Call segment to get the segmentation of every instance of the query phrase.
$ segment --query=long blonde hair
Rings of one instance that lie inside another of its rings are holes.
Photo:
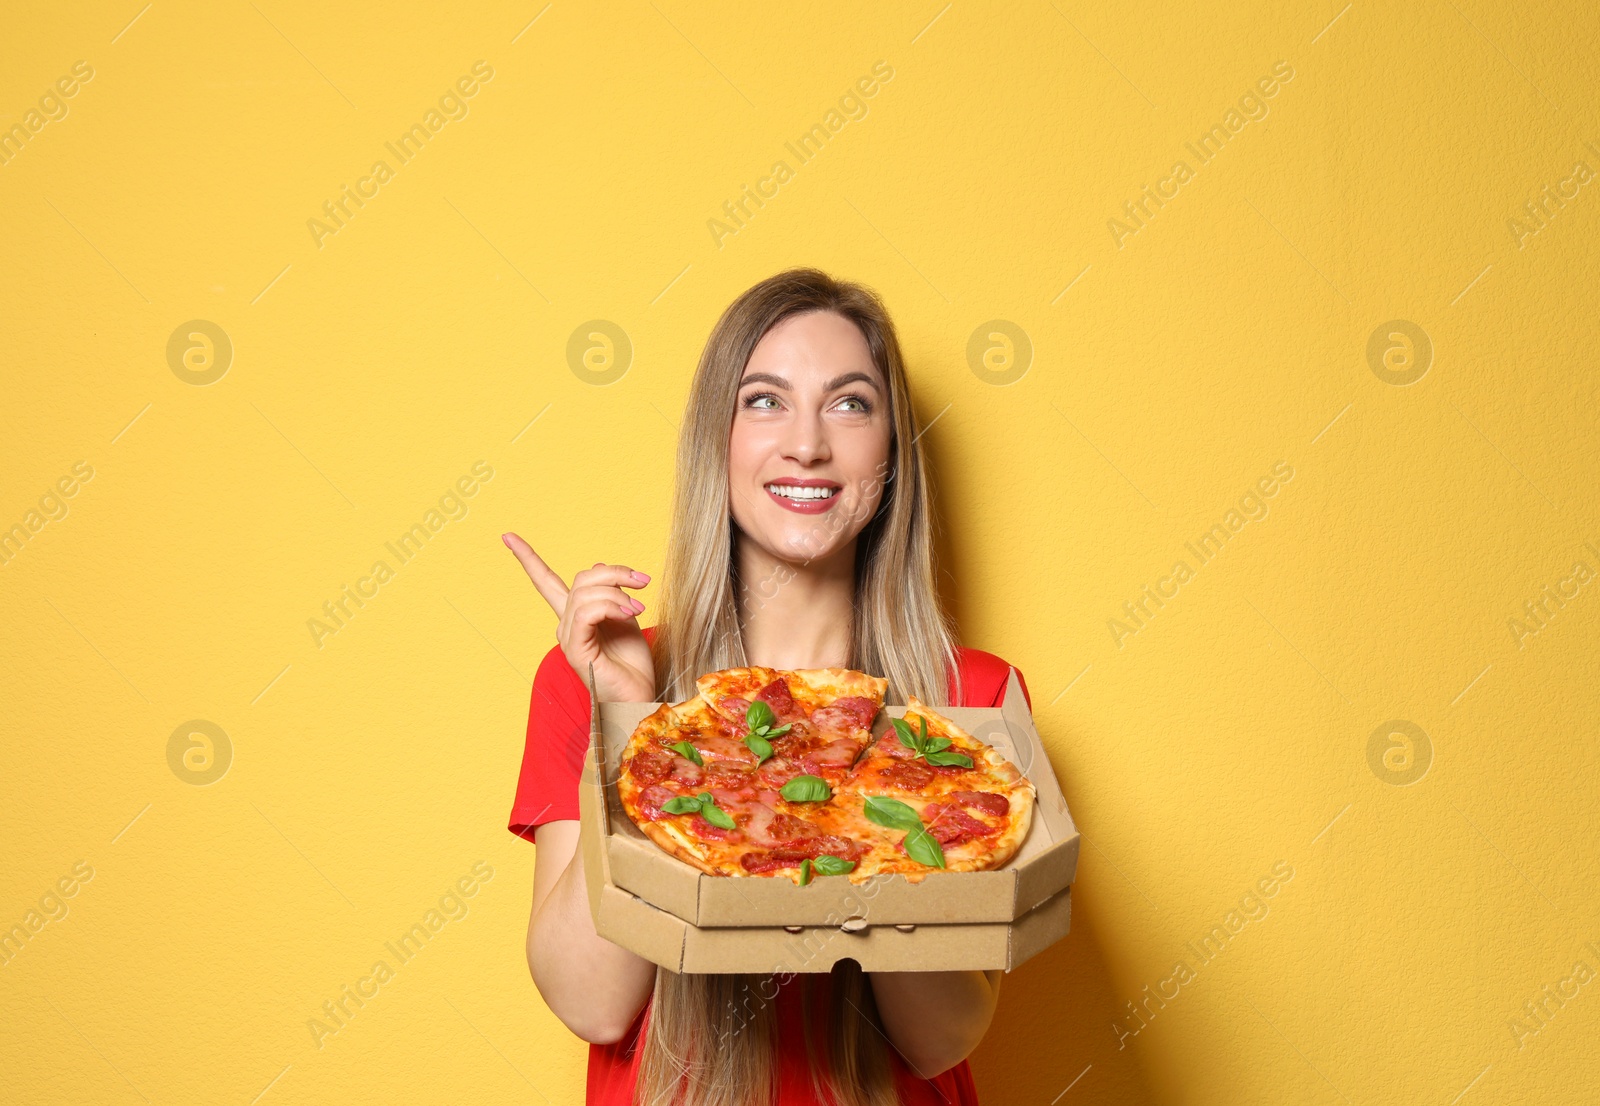
[[[792,315],[831,311],[856,323],[888,388],[892,435],[879,512],[857,535],[849,667],[888,678],[888,702],[904,702],[909,693],[933,705],[960,699],[956,637],[937,593],[934,552],[936,526],[928,474],[897,335],[887,310],[874,292],[812,268],[797,268],[760,281],[728,305],[707,339],[691,385],[679,439],[672,522],[653,652],[660,699],[677,702],[693,696],[698,674],[747,664],[741,630],[739,596],[758,603],[784,580],[741,581],[738,576],[728,477],[729,440],[740,378],[757,343],[773,326]],[[641,1105],[748,1106],[772,1102],[776,1084],[776,1014],[770,976],[678,974],[661,969],[653,992],[635,1102]],[[812,1037],[813,976],[802,976],[805,1047],[818,1096],[845,1106],[890,1106],[897,1101],[884,1034],[868,982],[855,960],[842,960],[833,967],[822,1058]]]

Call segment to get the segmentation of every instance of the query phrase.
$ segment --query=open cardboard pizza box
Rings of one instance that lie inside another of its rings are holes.
[[[785,877],[713,877],[666,853],[640,831],[621,806],[615,786],[621,753],[639,723],[661,704],[598,702],[591,677],[591,741],[580,782],[580,833],[592,912],[599,935],[673,971],[699,973],[828,971],[837,959],[854,959],[867,971],[921,970],[932,964],[943,970],[1010,969],[1066,935],[1070,921],[1070,886],[1075,875],[1080,839],[1013,670],[1001,708],[933,708],[982,741],[997,748],[1032,781],[1038,794],[1027,836],[1017,854],[1003,868],[978,872],[931,872],[916,884],[899,874],[874,876],[857,885],[842,877],[821,877],[801,887]],[[904,706],[887,706],[874,723],[874,738],[891,727],[887,716],[902,716]]]

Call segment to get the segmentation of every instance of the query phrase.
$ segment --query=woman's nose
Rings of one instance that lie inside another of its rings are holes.
[[[785,456],[803,464],[808,464],[829,459],[830,454],[825,427],[819,413],[798,414],[792,421],[784,443]]]

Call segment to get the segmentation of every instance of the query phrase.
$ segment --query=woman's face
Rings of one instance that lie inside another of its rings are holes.
[[[824,560],[849,545],[878,509],[888,472],[891,434],[887,384],[874,363],[862,332],[851,320],[828,310],[789,316],[765,334],[750,356],[738,391],[729,447],[730,510],[740,531],[775,558],[788,562]]]

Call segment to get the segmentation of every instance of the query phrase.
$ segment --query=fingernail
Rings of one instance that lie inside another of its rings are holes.
[[[508,548],[510,547],[509,534],[502,534],[502,541]]]
[[[640,613],[645,609],[645,605],[637,599],[631,599],[631,601],[636,609],[635,608],[635,613]]]
[[[634,570],[632,576],[642,583],[650,581],[650,576],[640,571]]]

